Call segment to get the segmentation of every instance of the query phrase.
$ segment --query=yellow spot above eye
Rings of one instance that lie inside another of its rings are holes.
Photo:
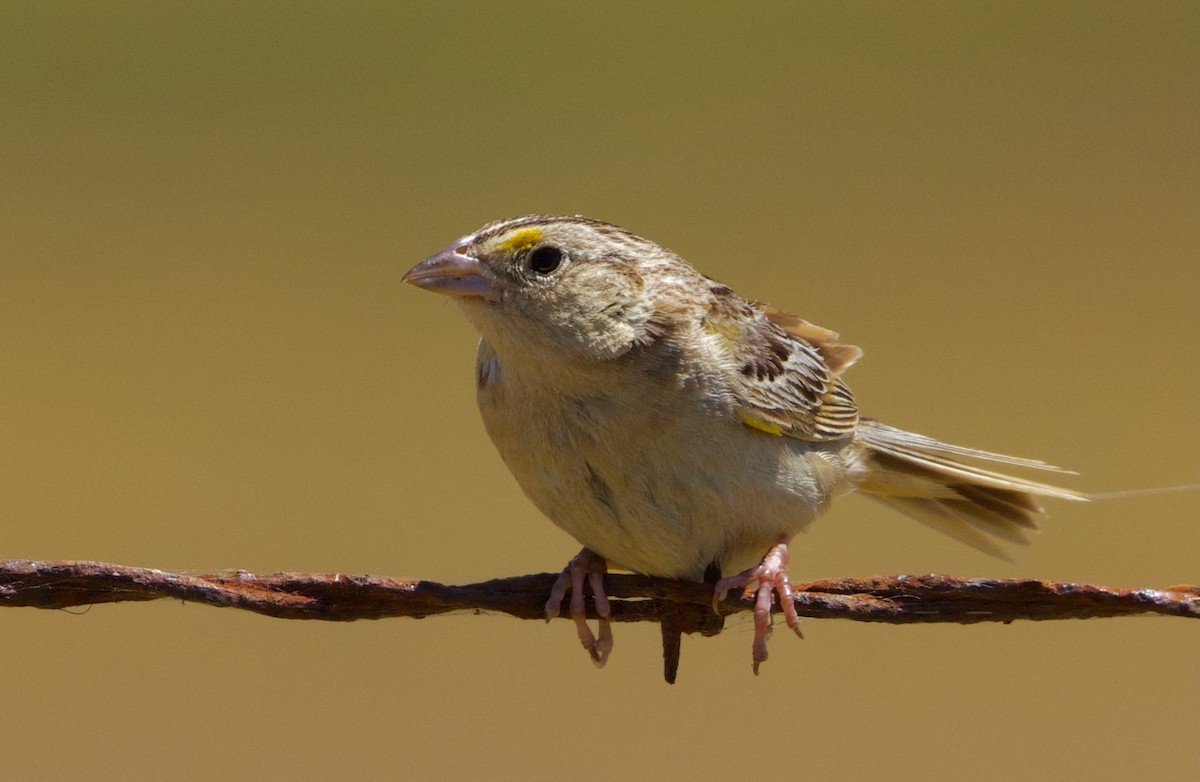
[[[540,228],[532,227],[527,227],[516,230],[498,245],[499,249],[508,251],[525,249],[541,240],[543,236],[543,232]]]
[[[782,428],[778,425],[753,416],[748,413],[743,412],[741,415],[741,422],[747,426],[773,436],[782,436]]]

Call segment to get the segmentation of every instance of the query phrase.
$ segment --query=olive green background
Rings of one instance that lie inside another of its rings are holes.
[[[11,3],[0,7],[0,557],[95,559],[165,568],[339,571],[463,582],[559,568],[578,547],[526,502],[487,440],[473,405],[473,331],[450,302],[398,283],[408,266],[487,220],[532,211],[581,213],[618,223],[670,247],[733,288],[838,330],[867,354],[848,376],[866,413],[958,443],[1048,459],[1081,472],[1069,485],[1093,492],[1176,485],[1198,480],[1199,13],[1193,2],[1088,3],[723,4],[389,3]],[[168,601],[58,612],[0,611],[0,759],[12,779],[406,778],[659,778],[1195,780],[1200,771],[1200,623],[1160,618],[964,627],[894,627],[808,620],[804,642],[778,632],[761,676],[751,676],[746,622],[713,639],[686,638],[679,684],[663,684],[656,626],[619,626],[609,667],[594,671],[568,625],[469,615],[340,625],[284,621]],[[795,578],[931,572],[1155,586],[1200,581],[1197,492],[1053,505],[1043,532],[1010,563],[986,557],[857,497],[847,498],[794,545]]]

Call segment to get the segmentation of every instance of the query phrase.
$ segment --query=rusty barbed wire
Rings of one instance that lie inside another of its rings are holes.
[[[259,575],[243,571],[185,573],[91,561],[0,560],[0,606],[57,609],[96,604],[173,598],[189,602],[248,610],[275,618],[336,621],[429,616],[454,612],[498,612],[524,619],[545,619],[544,603],[557,574],[546,573],[503,578],[465,585],[446,585],[427,580],[330,573],[275,573]],[[1148,614],[1200,618],[1200,585],[1180,585],[1158,589],[1122,589],[1096,585],[1034,580],[975,579],[942,575],[902,576],[822,580],[794,585],[796,607],[800,616],[898,624],[999,622],[1096,618]],[[666,679],[673,682],[678,663],[679,639],[683,633],[717,634],[723,621],[712,610],[712,585],[627,574],[609,574],[605,579],[614,622],[655,621],[662,625]],[[752,603],[734,594],[720,605],[721,616],[752,610]]]

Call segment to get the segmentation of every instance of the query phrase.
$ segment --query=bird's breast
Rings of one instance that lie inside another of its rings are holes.
[[[477,367],[479,409],[489,435],[524,492],[545,515],[580,542],[621,567],[648,574],[699,579],[710,563],[725,564],[761,547],[758,557],[783,534],[792,535],[813,518],[823,504],[823,492],[812,458],[823,459],[800,443],[756,432],[742,425],[734,412],[721,402],[714,390],[678,384],[663,385],[653,372],[598,372],[589,383],[572,376],[562,383],[554,366],[530,366],[500,356],[483,343]]]

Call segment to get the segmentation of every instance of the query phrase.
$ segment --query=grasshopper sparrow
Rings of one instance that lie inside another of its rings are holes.
[[[579,216],[529,215],[492,223],[458,240],[405,273],[404,282],[454,298],[481,335],[476,364],[478,403],[487,432],[523,490],[540,510],[585,547],[565,568],[547,603],[547,617],[556,616],[567,590],[581,642],[600,666],[613,646],[602,579],[608,563],[651,576],[716,581],[715,600],[736,587],[755,597],[754,671],[767,656],[771,601],[777,593],[789,628],[799,628],[787,573],[788,543],[840,494],[857,489],[915,519],[989,553],[1000,553],[991,537],[1020,541],[1042,511],[1035,497],[1086,499],[1078,493],[996,472],[962,459],[1055,471],[1045,463],[951,445],[862,417],[842,376],[863,351],[838,341],[837,334],[742,296],[698,272],[677,254],[615,226]],[[598,639],[585,622],[584,584],[592,590],[601,619]]]

